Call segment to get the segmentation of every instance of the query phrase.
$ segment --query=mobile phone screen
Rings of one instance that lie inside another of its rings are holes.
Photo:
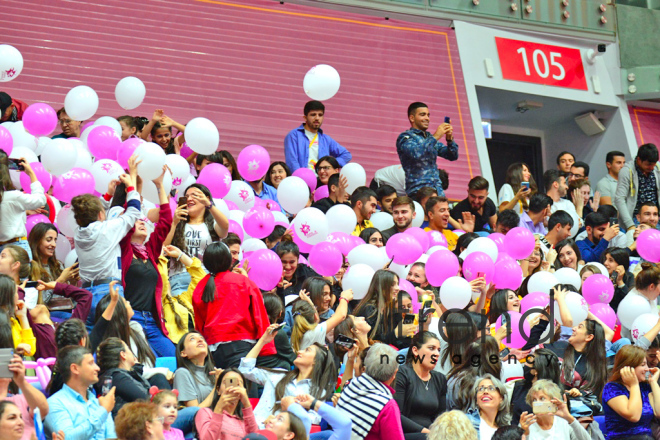
[[[24,169],[23,165],[21,165],[20,159],[16,159],[10,158],[8,161],[8,169],[11,170],[19,171],[23,171]]]
[[[451,118],[447,116],[444,118],[444,122],[448,124],[450,124],[451,119],[449,119]]]
[[[183,206],[187,204],[187,197],[185,196],[178,198],[178,206]]]

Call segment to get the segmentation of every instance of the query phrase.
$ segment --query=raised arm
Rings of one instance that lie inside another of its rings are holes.
[[[25,380],[25,367],[22,359],[18,354],[14,354],[12,359],[10,361],[8,368],[13,374],[13,380],[19,388],[24,396],[30,409],[39,408],[42,419],[48,415],[49,407],[45,395]]]
[[[635,371],[632,367],[623,367],[621,370],[621,377],[623,382],[629,389],[629,398],[624,395],[619,395],[610,399],[606,403],[619,415],[628,421],[636,423],[640,420],[642,415],[643,405],[639,383]]]
[[[164,110],[160,109],[155,110],[151,120],[149,122],[143,129],[141,134],[141,138],[146,141],[148,140],[154,125],[162,119],[164,115]]]

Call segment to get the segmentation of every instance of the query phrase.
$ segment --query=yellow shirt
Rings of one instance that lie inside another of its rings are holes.
[[[444,229],[442,232],[445,237],[447,241],[448,247],[449,250],[452,251],[456,248],[457,242],[459,236],[452,231],[448,229]],[[423,229],[428,232],[432,230],[429,226]]]
[[[366,219],[363,221],[363,225],[357,224],[356,227],[352,233],[352,235],[357,236],[359,236],[362,231],[367,228],[372,228],[374,227],[370,220]]]
[[[30,352],[24,354],[27,356],[33,356],[36,351],[36,339],[33,332],[31,328],[23,329],[21,325],[17,319],[13,317],[10,318],[11,326],[12,337],[15,349],[19,347],[17,346],[22,343],[30,345]]]

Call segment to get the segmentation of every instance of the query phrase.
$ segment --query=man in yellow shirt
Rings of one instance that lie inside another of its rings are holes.
[[[442,196],[436,196],[428,199],[425,207],[429,220],[429,226],[423,230],[428,231],[434,230],[443,233],[447,241],[449,250],[454,251],[459,236],[452,231],[447,229],[450,214],[448,200]]]
[[[377,197],[375,192],[367,187],[357,187],[350,198],[352,207],[357,217],[357,226],[351,235],[359,236],[364,229],[374,227],[370,220],[371,215],[376,212],[377,204]]]

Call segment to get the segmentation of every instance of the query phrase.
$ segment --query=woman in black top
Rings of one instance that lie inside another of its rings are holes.
[[[629,272],[630,262],[628,249],[620,248],[608,248],[603,254],[601,258],[601,263],[607,268],[609,278],[614,280],[614,285],[615,289],[613,298],[610,302],[610,306],[615,312],[618,308],[619,304],[628,293],[635,283],[635,278],[633,274]]]
[[[533,409],[526,401],[527,395],[533,384],[538,380],[547,379],[560,386],[563,393],[563,386],[560,381],[561,374],[559,360],[556,354],[552,351],[548,349],[537,349],[531,357],[528,357],[528,361],[533,357],[533,361],[527,363],[523,366],[524,376],[523,380],[516,381],[512,393],[511,403],[512,423],[515,424],[519,423],[521,414],[526,411],[532,415]]]
[[[298,296],[305,280],[310,277],[321,277],[312,268],[299,262],[300,252],[298,245],[291,241],[282,240],[275,250],[282,261],[283,269],[282,279],[276,290],[277,295],[281,298],[284,304],[286,295],[294,295]]]
[[[403,433],[429,433],[429,428],[436,418],[446,410],[447,378],[441,373],[434,371],[439,355],[440,342],[434,333],[426,331],[419,333],[413,338],[411,346],[407,356],[407,363],[399,368],[395,383],[395,399],[400,409]]]

